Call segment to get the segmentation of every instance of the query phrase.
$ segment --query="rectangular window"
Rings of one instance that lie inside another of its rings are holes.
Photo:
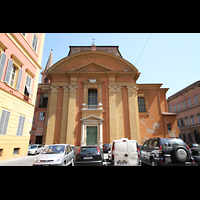
[[[138,97],[138,104],[139,112],[146,112],[145,102],[145,98],[143,97]]]
[[[9,85],[13,87],[14,85],[15,76],[17,71],[17,67],[14,66],[14,64],[11,71],[11,75]]]
[[[171,130],[171,124],[169,123],[167,123],[167,126],[168,130],[172,131]]]
[[[178,105],[178,109],[181,110],[180,103],[176,104]]]
[[[20,115],[18,123],[18,126],[16,135],[18,136],[22,136],[23,132],[24,125],[25,121],[25,117],[21,115]]]
[[[37,48],[37,45],[38,39],[36,35],[34,34],[33,36],[32,47],[34,50],[35,52]]]
[[[2,110],[0,124],[0,135],[6,135],[9,121],[10,116],[10,112],[6,110]]]
[[[197,115],[198,119],[199,124],[200,122],[200,114]]]
[[[183,103],[183,108],[186,108],[185,101],[181,102]]]
[[[40,112],[39,115],[39,121],[44,121],[45,112]]]
[[[27,74],[26,81],[24,90],[24,94],[29,97],[29,94],[33,95],[31,89],[31,80],[32,82],[31,76],[30,78]]]
[[[195,118],[193,114],[191,117],[192,124],[193,124],[197,123],[195,122]]]
[[[174,112],[176,112],[176,104],[174,104],[173,107],[174,108]]]
[[[97,107],[97,89],[88,89],[88,109],[96,109]]]
[[[189,125],[189,120],[187,116],[185,119],[186,125]]]
[[[191,99],[189,97],[188,102],[188,106],[191,106]]]
[[[3,153],[3,149],[0,149],[0,155],[1,157]]]
[[[194,98],[195,104],[199,103],[198,102],[197,94]]]
[[[19,154],[20,150],[20,148],[14,148],[13,151],[13,155]]]

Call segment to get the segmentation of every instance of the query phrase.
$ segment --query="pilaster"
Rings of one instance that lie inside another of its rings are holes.
[[[63,98],[62,113],[61,131],[60,136],[60,143],[64,143],[66,142],[67,128],[68,114],[68,110],[69,94],[69,86],[63,86]]]
[[[129,85],[131,86],[127,86],[128,91],[128,95],[129,111],[130,129],[130,133],[132,141],[133,140],[137,140],[139,144],[140,143],[141,143],[140,133],[139,120],[138,104],[137,95],[137,90],[138,90],[137,86]]]
[[[117,135],[117,139],[120,139],[124,137],[124,130],[123,115],[122,99],[122,86],[116,86],[116,119]]]
[[[50,95],[49,107],[48,116],[47,127],[46,138],[45,143],[46,145],[53,144],[54,133],[56,117],[56,109],[57,101],[58,91],[59,87],[55,86],[51,86],[50,89]]]
[[[69,104],[70,106],[68,108],[68,115],[67,126],[67,130],[66,143],[72,145],[74,144],[74,136],[75,122],[76,106],[76,93],[77,85],[69,85]]]
[[[109,91],[109,119],[110,135],[110,140],[111,142],[116,139],[116,95],[115,90],[116,86],[114,85],[108,85]]]

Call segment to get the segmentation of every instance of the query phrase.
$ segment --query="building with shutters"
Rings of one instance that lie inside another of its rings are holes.
[[[43,33],[0,33],[0,161],[3,160],[10,159],[27,155],[30,137],[30,131],[32,126],[32,122],[36,99],[36,97],[39,75],[41,68],[41,64],[43,49],[45,34]]]
[[[198,80],[172,95],[167,99],[170,112],[177,113],[177,121],[180,133],[180,138],[181,138],[188,144],[195,143],[200,144],[200,80]]]
[[[68,55],[51,66],[47,64],[46,68],[42,74],[42,83],[38,85],[37,102],[34,120],[33,129],[36,134],[32,139],[34,143],[38,134],[43,137],[43,143],[47,145],[55,143],[66,143],[79,146],[82,145],[110,143],[116,139],[127,138],[137,140],[139,144],[152,137],[175,137],[179,134],[176,119],[176,114],[168,112],[166,96],[167,88],[161,88],[162,84],[137,84],[140,73],[136,67],[122,57],[118,46],[95,46],[93,42],[92,46],[71,46]]]

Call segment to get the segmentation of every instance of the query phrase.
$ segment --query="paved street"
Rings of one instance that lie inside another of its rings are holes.
[[[0,161],[0,166],[32,166],[35,159],[35,155],[28,155],[30,156],[21,157],[23,158],[18,158],[10,160],[4,161]],[[104,155],[104,163],[103,163],[105,166],[109,166],[110,164],[110,162],[108,160],[108,155],[106,152]]]

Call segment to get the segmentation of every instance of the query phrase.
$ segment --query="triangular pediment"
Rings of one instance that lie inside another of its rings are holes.
[[[93,115],[90,115],[79,120],[82,120],[80,121],[91,120],[98,120],[103,121],[105,119],[103,119],[92,114]]]
[[[74,69],[73,71],[84,72],[91,72],[89,71],[94,72],[101,72],[110,71],[114,71],[108,67],[105,66],[101,64],[97,63],[93,61],[88,63],[87,63]]]

